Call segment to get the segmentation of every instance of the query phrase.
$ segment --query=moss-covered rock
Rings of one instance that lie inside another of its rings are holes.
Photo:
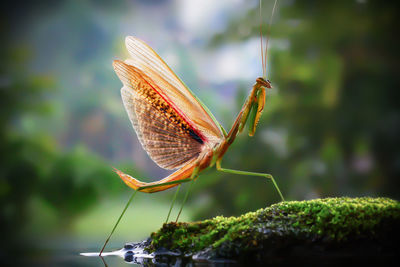
[[[282,202],[257,211],[248,213],[238,217],[225,217],[219,216],[205,221],[189,223],[172,223],[164,224],[160,230],[152,234],[152,241],[148,249],[154,251],[161,249],[166,249],[208,259],[213,258],[235,259],[235,260],[258,263],[285,263],[302,261],[303,263],[314,262],[313,260],[330,260],[334,262],[359,258],[366,261],[387,259],[393,257],[400,252],[397,245],[400,236],[398,228],[400,220],[400,202],[386,198],[351,198],[344,197],[299,201]]]

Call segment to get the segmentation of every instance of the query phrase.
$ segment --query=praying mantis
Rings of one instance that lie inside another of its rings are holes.
[[[266,89],[272,89],[271,83],[266,77],[266,59],[268,43],[267,39],[264,58],[262,39],[261,28],[261,50],[263,77],[257,78],[247,98],[228,133],[208,109],[174,73],[152,48],[138,38],[128,36],[124,42],[131,57],[125,61],[115,60],[113,66],[116,73],[123,85],[121,95],[125,109],[141,144],[153,161],[163,168],[168,169],[179,169],[170,175],[158,181],[148,183],[142,182],[119,170],[115,169],[120,178],[134,191],[102,248],[100,256],[121,219],[137,192],[152,193],[163,191],[178,186],[169,211],[166,222],[168,222],[171,211],[182,183],[191,181],[176,219],[177,222],[194,181],[202,171],[215,166],[218,171],[233,174],[264,177],[272,181],[282,200],[284,200],[283,196],[272,175],[268,174],[223,168],[221,163],[224,155],[237,136],[248,123],[249,136],[253,136],[265,105]],[[276,6],[275,0],[272,15]]]

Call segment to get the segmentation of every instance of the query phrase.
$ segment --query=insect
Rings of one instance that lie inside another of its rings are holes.
[[[203,170],[215,166],[218,171],[234,174],[266,177],[272,181],[282,200],[284,199],[272,175],[264,173],[259,173],[222,168],[221,163],[223,157],[237,136],[243,129],[245,125],[249,123],[249,135],[253,136],[265,105],[266,89],[272,88],[270,81],[266,79],[266,69],[262,42],[261,46],[261,52],[263,60],[263,77],[257,78],[231,129],[228,133],[207,108],[173,72],[151,47],[139,39],[130,36],[125,39],[126,47],[131,57],[125,61],[115,60],[113,66],[116,73],[123,85],[121,92],[123,103],[141,144],[153,161],[164,169],[179,169],[162,180],[150,183],[142,182],[119,170],[115,170],[119,176],[134,192],[128,202],[100,252],[100,256],[123,215],[137,192],[154,193],[178,186],[167,217],[167,222],[177,194],[182,183],[195,180]],[[191,182],[184,199],[176,220],[178,219],[193,183]]]

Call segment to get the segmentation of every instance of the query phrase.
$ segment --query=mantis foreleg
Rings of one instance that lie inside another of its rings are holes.
[[[241,110],[238,115],[231,129],[227,135],[227,139],[229,144],[233,143],[238,133],[242,131],[246,123],[249,121],[249,136],[253,136],[256,130],[256,127],[260,118],[262,112],[264,108],[266,95],[265,89],[265,85],[260,83],[257,79],[257,83],[253,87]],[[271,88],[269,84],[269,88]]]

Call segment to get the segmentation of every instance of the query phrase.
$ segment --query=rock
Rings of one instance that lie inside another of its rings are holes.
[[[204,221],[189,223],[172,223],[164,224],[162,228],[151,235],[152,241],[146,249],[150,252],[166,250],[177,253],[186,257],[190,256],[194,261],[218,261],[223,260],[256,265],[275,264],[317,264],[332,265],[340,263],[391,263],[399,254],[400,250],[397,244],[400,234],[398,227],[400,223],[400,202],[386,198],[352,198],[342,197],[310,200],[306,201],[293,201],[281,202],[266,208],[237,217],[224,217],[220,216]]]

